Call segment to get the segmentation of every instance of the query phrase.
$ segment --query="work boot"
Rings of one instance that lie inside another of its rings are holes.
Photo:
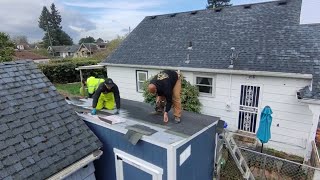
[[[181,119],[179,117],[175,117],[174,122],[177,124],[181,122]]]

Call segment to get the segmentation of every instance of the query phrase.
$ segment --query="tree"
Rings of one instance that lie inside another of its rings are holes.
[[[16,45],[19,44],[30,44],[28,42],[28,38],[25,36],[16,36],[12,38],[12,40]]]
[[[73,43],[72,39],[67,33],[62,30],[61,21],[62,23],[62,18],[54,3],[52,3],[50,7],[51,12],[44,6],[38,21],[39,23],[39,27],[45,31],[45,34],[43,38],[44,46],[47,47],[50,45],[56,46],[59,45],[72,45]]]
[[[207,0],[208,4],[206,8],[208,9],[221,7],[233,5],[231,4],[230,3],[231,0]]]
[[[9,35],[5,34],[7,33],[0,32],[0,62],[12,61],[14,53],[14,44],[10,39]]]
[[[182,77],[182,81],[181,98],[182,109],[192,112],[200,113],[201,108],[201,104],[198,98],[199,96],[199,92],[197,87],[190,84],[190,82],[189,82]],[[153,77],[149,79],[144,83],[143,93],[144,101],[144,102],[154,105],[155,103],[156,97],[149,93],[148,90],[148,85]]]
[[[95,43],[96,41],[93,37],[89,36],[90,37],[82,38],[79,40],[79,44],[86,43]]]
[[[103,43],[105,41],[101,38],[98,38],[96,41],[96,43]]]

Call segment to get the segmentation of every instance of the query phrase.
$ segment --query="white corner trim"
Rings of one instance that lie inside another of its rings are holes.
[[[136,68],[157,69],[179,70],[184,71],[197,72],[210,73],[229,74],[250,75],[260,76],[277,77],[297,78],[302,79],[312,79],[314,75],[310,74],[290,73],[279,72],[259,71],[238,70],[222,69],[199,68],[180,67],[166,66],[159,66],[143,65],[123,64],[102,63],[99,63],[99,65],[110,66],[121,67]]]
[[[75,172],[81,168],[87,165],[95,160],[100,158],[100,156],[104,153],[100,150],[96,150],[87,156],[73,164],[67,167],[61,171],[48,178],[47,180],[58,180],[63,179],[67,177]]]
[[[176,157],[176,149],[172,146],[171,146],[167,148],[167,180],[176,180],[176,168],[177,168],[176,166],[177,162]]]

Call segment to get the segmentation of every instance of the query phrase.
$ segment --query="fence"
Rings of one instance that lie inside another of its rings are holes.
[[[310,180],[314,179],[314,175],[318,173],[319,169],[306,165],[283,159],[269,155],[260,153],[250,149],[240,148],[242,153],[242,154],[256,179],[264,179],[269,180],[274,179],[279,180],[277,179],[286,180]],[[235,180],[242,179],[242,176],[235,163],[230,153],[229,153],[226,148],[223,151],[223,159],[221,163],[220,180]]]

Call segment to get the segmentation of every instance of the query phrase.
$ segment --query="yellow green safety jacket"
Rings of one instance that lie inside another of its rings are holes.
[[[87,79],[87,83],[85,84],[87,84],[88,92],[89,94],[93,94],[97,89],[99,87],[100,83],[104,82],[104,79],[96,78],[92,76]]]

